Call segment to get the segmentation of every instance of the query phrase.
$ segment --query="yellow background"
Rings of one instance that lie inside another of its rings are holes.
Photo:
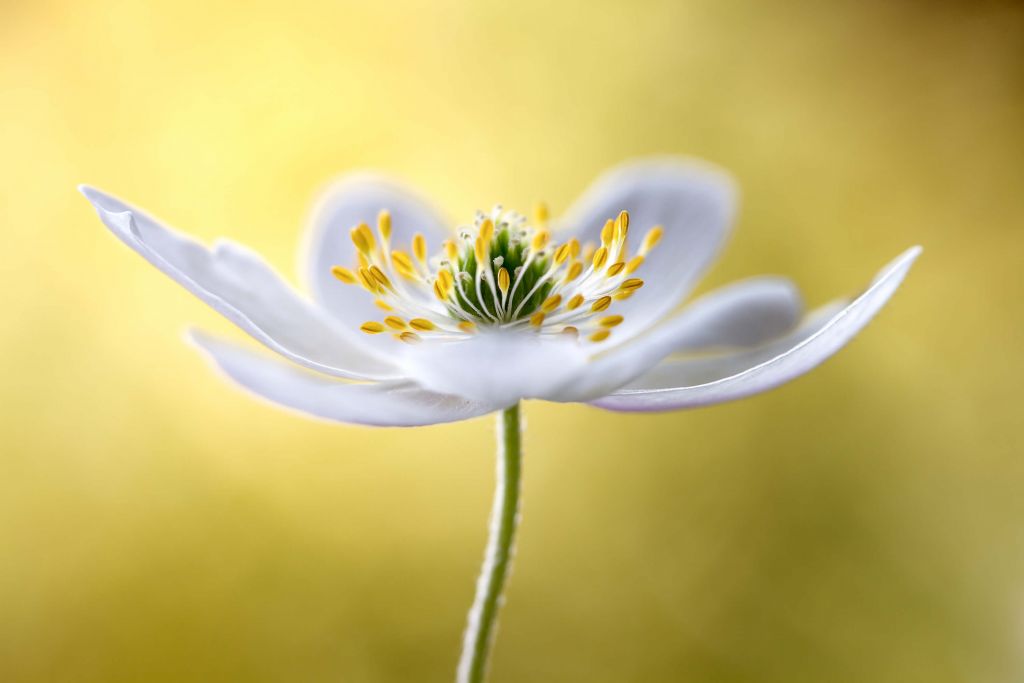
[[[19,1],[0,2],[0,306],[0,354],[0,679],[8,683],[450,681],[482,548],[492,483],[492,421],[401,431],[328,425],[277,411],[225,385],[180,338],[189,322],[225,334],[231,327],[112,238],[73,187],[83,181],[108,189],[207,241],[224,235],[253,246],[294,281],[295,248],[312,195],[335,173],[372,166],[404,176],[461,219],[496,202],[524,208],[543,198],[559,211],[602,169],[629,156],[659,152],[698,154],[733,170],[745,193],[737,233],[702,289],[763,271],[792,275],[812,306],[862,287],[878,267],[915,242],[926,251],[895,300],[856,341],[818,371],[770,394],[712,409],[655,416],[616,415],[581,406],[527,405],[525,519],[496,654],[493,682],[1007,682],[1024,677],[1024,576],[1021,441],[1024,136],[1024,12],[1019,4],[992,2],[582,2],[450,3]]]

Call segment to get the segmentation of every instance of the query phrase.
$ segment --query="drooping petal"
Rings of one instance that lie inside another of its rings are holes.
[[[212,250],[161,224],[144,212],[94,188],[81,185],[80,190],[93,205],[101,219],[116,236],[155,266],[269,348],[297,363],[328,374],[356,379],[398,378],[396,368],[385,356],[369,353],[360,343],[357,331],[345,329],[330,316],[302,298],[253,252],[237,244],[222,240]]]
[[[190,338],[231,380],[252,393],[277,405],[308,415],[338,422],[377,426],[419,426],[464,420],[494,411],[494,406],[428,391],[406,381],[354,384],[318,374],[209,336],[197,331],[190,331]]]
[[[379,317],[380,311],[373,305],[373,297],[361,287],[342,284],[331,273],[332,266],[339,265],[350,269],[357,264],[357,252],[349,232],[360,223],[366,223],[375,233],[379,213],[384,209],[390,213],[392,247],[413,256],[412,239],[416,233],[423,233],[430,254],[438,251],[442,241],[451,235],[444,217],[415,192],[400,183],[381,175],[366,173],[356,173],[337,180],[326,189],[314,207],[302,248],[300,268],[314,299],[329,310],[344,324],[354,329],[367,320]]]
[[[422,386],[437,392],[457,395],[505,408],[524,398],[545,398],[563,384],[570,383],[587,370],[586,353],[573,339],[546,338],[532,332],[482,331],[471,338],[457,341],[427,341],[408,348],[401,363],[408,376]]]
[[[614,313],[624,315],[625,321],[616,332],[610,346],[622,343],[653,324],[679,305],[714,259],[727,239],[735,210],[736,192],[734,183],[726,172],[703,162],[679,157],[655,157],[626,163],[602,174],[560,220],[567,236],[575,235],[583,242],[599,243],[599,233],[606,220],[625,210],[630,213],[629,254],[636,254],[649,228],[661,225],[664,235],[635,274],[645,283],[630,299],[613,304]]]
[[[741,398],[772,389],[809,371],[828,358],[850,341],[880,310],[899,286],[921,249],[914,246],[881,271],[867,290],[847,305],[831,305],[817,311],[785,342],[774,343],[759,351],[743,351],[731,358],[670,361],[616,392],[592,402],[597,406],[616,411],[660,411],[708,405]],[[640,355],[656,353],[660,341],[655,338],[648,348],[640,349]]]

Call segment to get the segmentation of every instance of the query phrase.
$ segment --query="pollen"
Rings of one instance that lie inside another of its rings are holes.
[[[392,246],[394,216],[385,206],[376,214],[376,231],[363,221],[350,230],[356,264],[331,266],[330,273],[341,283],[361,286],[372,294],[373,303],[383,311],[381,319],[364,322],[359,329],[367,333],[411,344],[433,340],[458,340],[485,330],[520,329],[543,335],[561,335],[584,342],[599,343],[609,338],[613,329],[623,323],[624,317],[611,309],[615,303],[632,297],[645,283],[633,275],[643,267],[647,254],[657,245],[664,231],[660,226],[651,226],[633,257],[626,252],[631,215],[624,210],[604,221],[595,242],[582,243],[575,237],[560,242],[548,227],[549,214],[545,205],[535,207],[533,226],[524,215],[496,206],[490,213],[478,212],[472,224],[459,227],[451,239],[444,240],[436,253],[430,255],[424,234],[414,233],[410,243]]]

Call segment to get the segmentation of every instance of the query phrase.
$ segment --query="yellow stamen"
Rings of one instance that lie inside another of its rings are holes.
[[[397,316],[388,316],[384,318],[384,323],[389,327],[396,330],[404,330],[407,326],[406,322],[401,318]]]
[[[364,332],[368,334],[378,334],[384,331],[385,329],[384,325],[379,322],[373,321],[369,321],[361,325],[360,329]]]
[[[414,255],[418,261],[425,264],[427,257],[427,246],[425,238],[421,233],[416,233],[413,238],[412,243],[412,250]]]
[[[490,245],[488,241],[484,240],[482,236],[477,236],[474,246],[477,263],[477,267],[481,268],[485,267],[489,252]]]
[[[331,269],[332,275],[342,282],[349,284],[356,284],[358,280],[355,274],[350,270],[341,266],[334,265]]]
[[[503,294],[507,293],[510,286],[510,276],[508,270],[503,267],[499,269],[497,277],[498,287]]]
[[[359,251],[365,254],[369,254],[376,246],[376,240],[372,232],[366,223],[360,223],[352,232],[352,238],[354,243]]]
[[[590,335],[589,339],[593,342],[600,342],[606,340],[611,334],[611,330],[606,329],[602,329],[597,331]]]
[[[620,315],[611,315],[602,318],[598,320],[598,326],[609,328],[617,326],[623,322],[624,318]]]
[[[549,218],[549,210],[547,206],[544,202],[539,202],[535,207],[534,213],[535,219],[538,225],[545,226]]]
[[[612,242],[614,236],[615,226],[614,220],[608,219],[601,231],[601,242],[603,246],[609,246]]]
[[[569,241],[570,249],[570,256],[574,259],[579,257],[581,248],[578,239],[573,238]]]
[[[594,254],[592,261],[594,269],[598,270],[606,263],[608,256],[608,251],[606,247],[603,246],[598,248]]]
[[[474,333],[476,330],[476,326],[473,322],[469,321],[463,321],[458,323],[457,327],[464,332],[469,333]]]
[[[454,278],[450,270],[445,269],[438,272],[438,281],[442,282],[445,289],[449,289],[453,286],[454,282]]]
[[[445,240],[443,245],[445,253],[449,261],[455,263],[458,259],[458,249],[456,244],[451,240]]]
[[[569,258],[571,251],[570,244],[566,243],[558,247],[555,252],[554,257],[555,263],[560,264],[564,263]]]
[[[530,323],[532,326],[539,327],[542,325],[545,318],[545,313],[542,311],[536,311],[530,318]]]
[[[629,225],[629,215],[627,211],[623,210],[619,214],[616,220],[616,238],[619,240],[623,240],[627,237]]]
[[[494,233],[494,222],[489,218],[485,218],[480,227],[479,232],[479,238],[483,239],[487,244],[492,240]]]
[[[424,332],[429,331],[433,331],[436,327],[432,321],[422,318],[414,318],[409,321],[409,325],[415,330]]]
[[[570,266],[566,274],[565,278],[565,282],[570,282],[576,278],[580,275],[583,269],[583,264],[579,261],[574,261]]]
[[[376,265],[371,265],[369,270],[374,279],[382,286],[388,289],[393,289],[391,282],[384,272]]]
[[[543,250],[550,240],[550,233],[545,229],[541,229],[536,232],[531,242],[531,247],[533,251],[539,251]]]
[[[644,255],[656,246],[662,238],[664,232],[662,226],[656,226],[651,228],[645,236],[640,251],[641,255]]]
[[[642,264],[645,258],[644,256],[638,255],[631,259],[626,265],[625,273],[629,274],[635,272]]]
[[[412,344],[418,343],[422,341],[422,338],[417,334],[413,332],[407,331],[403,332],[398,336],[401,341]]]
[[[358,275],[362,286],[371,292],[376,293],[380,288],[379,284],[368,269],[362,266],[358,271]]]
[[[622,282],[620,286],[620,290],[624,292],[632,292],[642,287],[644,283],[642,279],[636,278],[631,278]]]
[[[561,294],[556,294],[547,298],[541,305],[541,310],[546,313],[550,313],[554,310],[561,304],[562,298]]]
[[[610,276],[614,276],[620,273],[624,269],[626,264],[620,261],[615,263],[608,267],[607,274]]]
[[[415,272],[413,263],[409,255],[404,252],[395,250],[391,252],[391,258],[396,270],[400,272],[403,275],[412,276]]]
[[[571,311],[576,309],[580,307],[584,301],[584,296],[581,294],[575,294],[567,303],[566,308]]]
[[[579,332],[575,326],[567,326],[561,330],[561,334],[566,334],[572,336],[578,336]]]
[[[597,312],[603,311],[607,309],[611,304],[612,300],[611,296],[606,295],[598,299],[592,304],[591,309],[592,311]]]
[[[377,307],[385,311],[389,312],[394,310],[393,307],[384,301],[379,299],[375,299],[374,303]]]
[[[391,216],[390,212],[385,209],[379,212],[377,222],[378,230],[384,242],[386,243],[390,241],[392,231]]]
[[[583,246],[582,255],[582,261],[587,262],[591,260],[596,250],[596,246],[592,243],[588,243]]]

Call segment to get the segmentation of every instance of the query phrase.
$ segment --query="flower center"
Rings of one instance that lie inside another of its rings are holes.
[[[425,337],[453,339],[468,337],[484,328],[533,330],[541,334],[564,334],[595,343],[608,339],[624,317],[608,311],[615,301],[631,297],[644,283],[633,275],[663,234],[660,225],[649,229],[637,254],[630,256],[627,250],[629,215],[625,210],[604,224],[598,245],[582,245],[575,237],[561,244],[552,242],[546,207],[540,205],[532,226],[522,214],[495,207],[490,214],[478,213],[472,226],[461,227],[454,240],[445,240],[439,253],[430,258],[424,235],[416,233],[408,251],[392,247],[390,214],[386,209],[379,213],[376,233],[364,222],[350,231],[359,259],[358,268],[332,267],[332,275],[345,284],[360,285],[375,297],[375,304],[386,313],[381,321],[367,321],[360,328],[369,335],[390,332],[396,339],[414,344]]]

